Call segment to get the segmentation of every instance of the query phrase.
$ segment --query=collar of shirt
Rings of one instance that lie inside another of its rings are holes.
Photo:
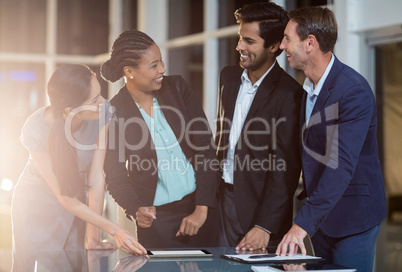
[[[250,93],[255,93],[258,88],[259,87],[261,83],[268,74],[272,69],[274,66],[276,62],[276,59],[275,61],[271,66],[257,81],[252,87],[253,88],[249,88],[247,92]],[[248,76],[248,70],[246,69],[245,68],[241,76],[242,86],[244,83],[244,81],[248,81],[250,84],[251,86],[251,82]]]
[[[307,92],[309,97],[311,98],[315,95],[317,98],[327,77],[333,65],[335,59],[333,54],[332,53],[331,59],[324,73],[317,84],[315,89],[314,89],[312,80],[310,78],[306,77],[306,78],[303,85],[303,89]]]

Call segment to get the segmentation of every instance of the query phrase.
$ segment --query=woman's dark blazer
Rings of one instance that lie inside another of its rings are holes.
[[[116,122],[110,124],[108,148],[105,161],[106,185],[111,195],[124,210],[127,216],[134,216],[140,206],[153,206],[154,199],[158,178],[157,157],[150,131],[143,118],[137,106],[129,93],[128,89],[124,86],[111,100],[111,104],[115,107]],[[204,205],[210,207],[216,207],[216,193],[218,181],[218,166],[214,165],[216,159],[212,134],[202,107],[192,90],[181,76],[164,76],[161,89],[155,91],[155,95],[166,119],[176,136],[183,152],[193,166],[196,178],[195,205]]]

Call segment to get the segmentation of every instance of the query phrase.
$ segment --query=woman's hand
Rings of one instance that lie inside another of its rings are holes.
[[[121,228],[117,231],[116,231],[114,235],[112,235],[115,240],[117,245],[119,249],[129,254],[140,255],[144,255],[148,252],[145,249],[136,239],[130,232],[122,228]]]
[[[185,235],[187,235],[191,236],[196,235],[205,222],[207,218],[208,211],[208,207],[206,206],[197,205],[193,213],[186,217],[182,219],[182,222],[178,231],[175,236]]]

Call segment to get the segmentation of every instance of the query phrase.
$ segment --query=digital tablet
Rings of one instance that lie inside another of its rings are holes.
[[[211,257],[214,255],[208,251],[204,249],[198,249],[194,250],[192,249],[190,250],[148,250],[147,253],[150,258],[175,258],[196,257]]]
[[[227,254],[221,255],[221,257],[229,260],[236,261],[249,264],[268,263],[293,263],[312,262],[316,262],[322,259],[320,257],[310,256],[308,255],[302,256],[302,254],[296,253],[291,257],[287,256],[282,257],[274,253],[267,253],[263,254],[237,254],[231,255]]]

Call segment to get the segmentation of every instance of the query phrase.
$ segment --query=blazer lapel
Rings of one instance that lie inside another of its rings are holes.
[[[136,104],[133,99],[129,93],[128,89],[125,86],[121,91],[121,93],[122,99],[120,100],[123,105],[123,107],[125,110],[124,118],[139,117],[141,114]]]
[[[306,103],[307,97],[307,93],[303,88],[304,93],[303,94],[301,107],[300,118],[300,124],[301,130],[304,126],[306,121]]]
[[[235,106],[237,98],[241,84],[241,74],[232,80],[231,79],[230,83],[223,86],[222,95],[222,100],[225,101],[224,117],[228,119],[228,120],[232,120],[233,118]],[[230,125],[229,128],[230,130]]]
[[[175,80],[173,77],[165,77],[164,81],[161,88],[154,93],[158,101],[159,106],[160,106],[164,116],[175,135],[179,141],[184,135],[184,127],[188,120],[185,120],[189,117],[187,117],[183,100],[180,93],[185,91],[183,90],[179,90]]]
[[[234,111],[237,98],[241,84],[241,77],[243,69],[239,68],[229,79],[225,81],[225,83],[221,88],[221,100],[220,104],[222,108],[221,111],[223,111],[220,116],[223,118],[222,122],[222,126],[221,130],[227,132],[231,130],[231,126],[233,119]],[[224,133],[223,137],[223,146],[226,146],[229,140],[229,133]],[[229,122],[225,120],[231,120]]]
[[[116,102],[119,104],[118,108],[124,109],[118,117],[123,119],[125,123],[131,118],[135,118],[135,123],[141,126],[142,129],[148,129],[148,134],[149,136],[147,140],[147,146],[151,147],[152,156],[156,157],[156,154],[153,141],[151,136],[147,125],[138,107],[129,93],[128,89],[124,86],[119,92],[116,96],[120,99]],[[144,136],[144,134],[139,135],[142,130],[135,127],[129,123],[125,130],[125,137],[136,137],[141,140]]]
[[[330,95],[331,94],[330,91],[332,88],[332,87],[329,89],[323,87],[320,92],[319,96],[318,96],[315,104],[312,111],[309,121],[309,126],[312,125],[319,123],[323,122],[322,121],[321,119],[322,117],[320,113],[326,103],[326,102]]]
[[[274,82],[278,80],[279,78],[280,68],[277,61],[272,69],[264,79],[261,83],[256,92],[255,96],[251,105],[245,121],[244,123],[245,123],[254,116],[255,111],[259,108],[259,107],[266,99],[273,90],[274,90],[275,86]]]
[[[331,92],[334,87],[334,85],[342,67],[342,65],[338,59],[334,56],[335,58],[334,63],[326,79],[315,104],[312,111],[309,121],[309,126],[306,127],[305,136],[307,138],[311,126],[324,122],[326,120],[322,120],[323,117],[321,113],[324,108],[324,106],[328,106],[326,103],[331,94]],[[303,116],[304,114],[303,121],[304,119],[303,125],[305,122],[305,99],[303,99],[304,103],[304,109]]]

